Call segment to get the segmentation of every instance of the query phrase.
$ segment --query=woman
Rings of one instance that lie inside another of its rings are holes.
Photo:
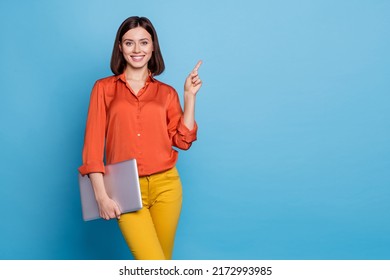
[[[111,70],[115,75],[97,81],[92,90],[87,120],[83,152],[83,164],[78,171],[83,175],[89,175],[93,186],[101,217],[106,220],[117,218],[120,229],[135,259],[171,259],[175,234],[181,210],[182,198],[181,182],[175,165],[179,154],[172,146],[187,150],[196,139],[197,127],[194,117],[196,95],[202,84],[197,72],[202,62],[200,60],[186,79],[184,87],[184,113],[181,108],[177,92],[170,86],[153,78],[162,73],[165,67],[161,53],[156,32],[151,22],[146,17],[130,17],[121,24],[116,35],[111,61]],[[136,212],[122,214],[117,204],[109,198],[105,190],[103,181],[104,169],[103,156],[105,155],[107,165],[133,158],[137,160],[143,204],[143,208]]]

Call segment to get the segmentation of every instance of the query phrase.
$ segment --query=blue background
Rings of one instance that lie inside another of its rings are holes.
[[[200,128],[197,141],[189,151],[182,152],[178,164],[184,187],[184,204],[176,241],[174,259],[390,259],[390,2],[383,0],[337,1],[333,0],[217,1],[201,0],[195,1],[88,1],[82,0],[42,1],[2,0],[0,5],[1,51],[1,120],[0,259],[132,259],[115,221],[82,222],[76,169],[80,166],[85,123],[90,91],[95,80],[110,75],[109,63],[115,34],[120,23],[130,15],[148,16],[156,26],[167,68],[159,79],[175,87],[181,96],[184,80],[199,58],[205,62],[199,70],[204,83],[198,98],[196,118]]]

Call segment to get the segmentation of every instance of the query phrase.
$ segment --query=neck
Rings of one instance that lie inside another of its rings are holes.
[[[128,67],[127,67],[125,71],[126,78],[127,80],[138,81],[146,81],[149,75],[149,72],[147,68],[139,69],[132,69]]]

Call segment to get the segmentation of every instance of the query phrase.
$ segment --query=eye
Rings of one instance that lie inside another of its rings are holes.
[[[128,48],[129,47],[133,45],[133,42],[130,41],[126,41],[125,44]]]
[[[147,41],[143,41],[142,40],[141,45],[144,46],[148,45],[149,42]]]

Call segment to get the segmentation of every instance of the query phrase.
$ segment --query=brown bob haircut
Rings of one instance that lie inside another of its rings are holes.
[[[142,17],[134,16],[126,19],[120,26],[117,32],[114,44],[111,60],[110,66],[112,71],[115,75],[119,75],[123,73],[126,67],[126,62],[121,51],[120,50],[119,46],[125,33],[131,29],[138,27],[144,28],[151,36],[153,43],[153,52],[151,58],[148,63],[148,68],[151,72],[153,76],[159,75],[165,70],[165,66],[163,58],[160,49],[157,34],[155,29],[149,19]]]

